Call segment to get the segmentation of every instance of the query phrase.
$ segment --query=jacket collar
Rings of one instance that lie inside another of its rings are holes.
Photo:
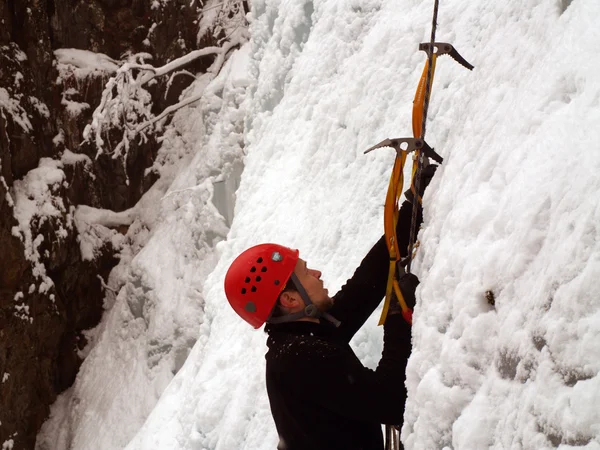
[[[331,336],[336,332],[336,327],[326,320],[322,320],[318,323],[307,321],[297,321],[278,324],[266,324],[265,328],[265,332],[271,336],[276,333],[282,333],[296,335],[311,335],[325,337]]]

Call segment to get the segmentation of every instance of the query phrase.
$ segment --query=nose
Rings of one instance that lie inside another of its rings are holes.
[[[311,271],[312,275],[318,279],[321,279],[322,272],[318,270],[311,269]]]

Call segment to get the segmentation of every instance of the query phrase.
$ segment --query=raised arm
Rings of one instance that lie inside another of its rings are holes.
[[[385,295],[389,265],[389,255],[385,241],[383,236],[370,250],[352,276],[334,297],[334,306],[329,313],[342,322],[337,332],[348,342],[360,328],[377,307]],[[412,204],[405,200],[400,209],[397,227],[397,234],[400,252],[402,257],[406,256],[409,239],[412,208]],[[418,209],[417,230],[422,220],[421,208]]]
[[[399,314],[388,317],[384,326],[384,345],[381,359],[376,370],[366,369],[352,353],[341,348],[325,344],[317,351],[311,351],[310,364],[299,365],[296,378],[303,381],[297,385],[306,393],[310,393],[311,398],[325,411],[332,411],[349,419],[387,424],[398,424],[402,422],[404,406],[406,399],[406,390],[403,382],[406,366],[411,350],[411,328]]]

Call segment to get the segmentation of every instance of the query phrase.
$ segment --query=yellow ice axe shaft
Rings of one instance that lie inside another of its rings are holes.
[[[388,314],[391,298],[395,295],[402,308],[403,315],[408,322],[412,324],[412,311],[408,307],[401,293],[396,277],[399,271],[398,266],[400,255],[396,233],[396,228],[398,217],[398,204],[402,194],[403,182],[403,172],[408,152],[415,151],[414,161],[418,162],[422,152],[426,156],[441,164],[442,158],[423,140],[423,113],[425,105],[429,103],[436,66],[437,56],[448,55],[457,62],[471,71],[474,67],[464,59],[450,43],[437,42],[433,43],[423,43],[419,45],[419,50],[425,51],[428,57],[418,84],[413,103],[412,120],[413,138],[387,139],[369,149],[365,153],[381,147],[392,147],[396,149],[396,156],[387,192],[384,213],[384,229],[386,242],[390,257],[390,262],[385,300],[379,324],[383,324]],[[422,199],[415,190],[414,179],[418,170],[418,163],[413,163],[411,175],[411,189],[413,193],[413,198],[420,203]]]
[[[390,260],[385,299],[379,325],[384,324],[388,313],[391,300],[394,293],[400,303],[404,318],[410,317],[411,313],[402,295],[396,280],[397,265],[400,259],[400,252],[397,246],[396,228],[398,215],[398,204],[402,194],[403,182],[403,171],[407,155],[406,151],[397,152],[388,188],[384,211],[384,229]],[[429,61],[427,59],[414,97],[412,117],[413,135],[416,139],[421,137],[423,112],[426,93],[427,73],[429,69]],[[430,83],[431,87],[435,70],[437,55],[432,54],[432,67]],[[414,178],[417,168],[417,164],[413,164],[412,174]],[[420,150],[416,148],[414,157],[417,162]],[[421,200],[413,191],[414,197]],[[411,190],[414,185],[411,181]]]

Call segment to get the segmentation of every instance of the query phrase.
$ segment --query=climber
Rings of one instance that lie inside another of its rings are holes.
[[[250,248],[237,257],[230,267],[225,278],[225,293],[233,309],[245,320],[257,329],[266,322],[265,330],[268,334],[266,361],[266,381],[271,410],[280,439],[278,450],[384,449],[381,424],[401,425],[406,401],[405,374],[406,363],[411,351],[411,327],[402,316],[399,303],[394,299],[385,322],[383,352],[376,371],[364,367],[348,343],[380,303],[385,293],[389,263],[388,251],[383,236],[370,250],[352,276],[336,295],[330,297],[321,280],[321,271],[309,268],[297,251],[275,244],[263,244]],[[397,228],[398,248],[407,251],[412,205],[407,199],[400,209]],[[414,307],[418,278],[412,274],[406,274],[398,280],[402,293],[410,308]],[[435,172],[436,166],[430,165],[431,169],[422,171],[421,194]],[[419,207],[418,222],[423,217]]]

